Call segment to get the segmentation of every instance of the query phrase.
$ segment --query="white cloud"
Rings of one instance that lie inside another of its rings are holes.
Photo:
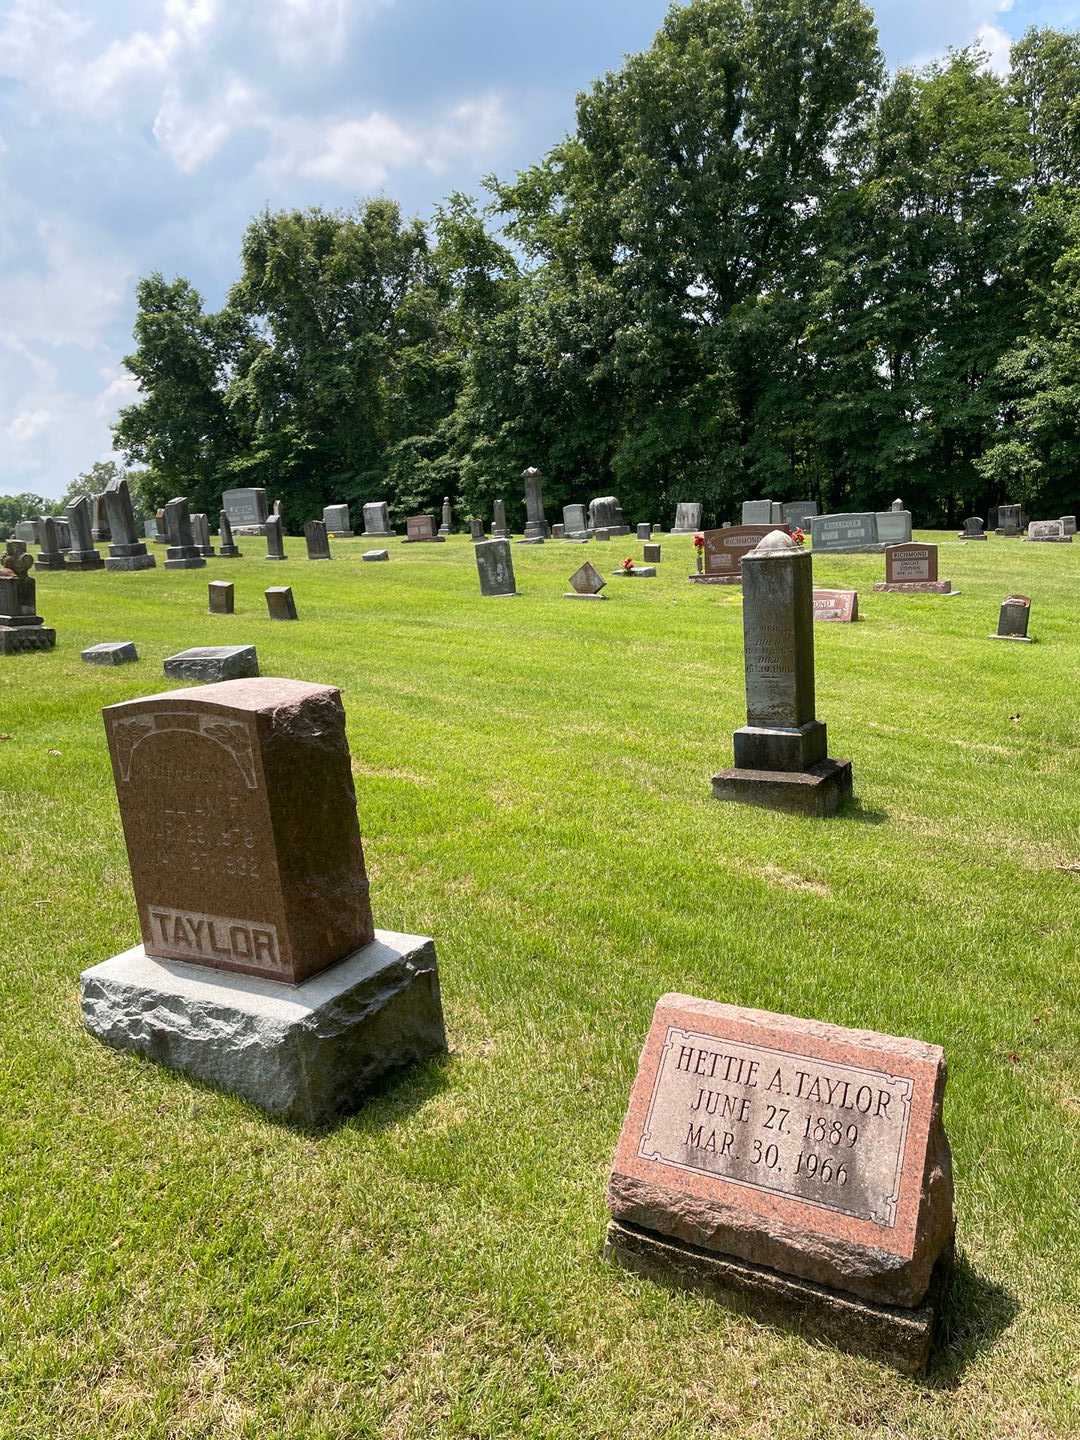
[[[177,86],[170,86],[166,89],[152,127],[155,140],[184,174],[192,174],[208,162],[237,130],[257,126],[265,127],[268,122],[257,94],[240,77],[233,75],[226,81],[222,90],[202,104],[188,102]]]
[[[980,26],[976,35],[977,42],[988,55],[987,68],[993,73],[1003,76],[1008,75],[1011,67],[1010,51],[1012,42],[1010,36],[997,26],[988,23]]]

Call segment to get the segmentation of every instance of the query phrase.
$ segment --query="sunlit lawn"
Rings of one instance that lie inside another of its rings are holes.
[[[1080,1429],[1080,1026],[1078,1020],[1080,866],[1080,547],[939,537],[941,568],[961,597],[873,595],[881,557],[819,558],[817,583],[859,586],[861,623],[816,626],[818,703],[833,755],[853,760],[857,806],[829,822],[716,804],[708,780],[731,761],[731,731],[743,721],[739,591],[687,585],[691,540],[666,537],[659,579],[610,579],[606,605],[564,602],[568,574],[587,556],[609,572],[638,542],[514,548],[521,598],[481,600],[469,541],[392,548],[390,564],[361,564],[362,541],[338,542],[332,563],[309,563],[293,537],[286,565],[262,560],[260,540],[197,573],[39,575],[39,609],[59,633],[56,652],[0,660],[3,964],[0,968],[0,1437],[50,1437],[567,1437],[1068,1437]],[[134,943],[138,933],[100,715],[102,705],[168,688],[162,658],[192,644],[255,642],[263,671],[342,686],[378,925],[436,937],[452,1056],[407,1073],[339,1129],[319,1138],[292,1132],[238,1101],[97,1044],[80,1027],[78,972]],[[961,1265],[934,1370],[916,1382],[631,1277],[602,1261],[605,1177],[654,999],[669,989],[937,1041],[950,1059],[946,1120],[954,1149]],[[1031,594],[1033,646],[988,641],[1002,597]],[[79,661],[89,643],[135,640],[141,663],[107,672]],[[300,623],[270,623],[262,590],[291,582]],[[235,578],[238,614],[206,615],[206,582]]]

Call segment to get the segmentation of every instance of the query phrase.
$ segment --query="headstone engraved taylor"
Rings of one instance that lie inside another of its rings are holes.
[[[951,581],[938,579],[938,545],[912,541],[912,543],[888,546],[885,551],[885,582],[875,582],[874,590],[878,592],[960,594],[952,590]]]
[[[482,540],[475,545],[475,553],[481,592],[483,596],[497,597],[517,595],[510,541],[504,539]]]
[[[222,497],[222,507],[228,515],[234,533],[241,534],[262,535],[268,512],[266,490],[260,487],[246,487],[224,491]]]
[[[228,514],[224,509],[219,512],[219,558],[241,558],[241,553],[235,543],[231,523]]]
[[[87,571],[104,568],[104,561],[93,545],[92,534],[92,505],[90,499],[84,496],[77,499],[67,506],[67,518],[71,536],[71,546],[65,557],[65,568],[69,570]]]
[[[389,538],[393,536],[394,532],[389,520],[389,508],[387,502],[366,502],[363,507],[364,538]]]
[[[105,565],[108,570],[137,571],[156,567],[156,558],[149,553],[144,540],[138,534],[127,479],[120,478],[111,482],[105,489],[104,496],[111,539]]]
[[[433,516],[427,514],[421,514],[406,518],[406,536],[403,543],[407,544],[416,543],[445,543],[445,537],[436,533]]]
[[[985,541],[987,538],[982,517],[972,516],[964,519],[963,524],[964,528],[959,534],[958,538],[969,541]]]
[[[1072,535],[1066,534],[1063,522],[1059,520],[1031,521],[1028,526],[1026,540],[1030,542],[1072,543]]]
[[[997,632],[991,638],[1033,643],[1033,638],[1028,635],[1031,601],[1030,597],[1019,595],[1010,595],[1002,602]]]
[[[510,532],[507,524],[505,502],[502,498],[496,498],[493,503],[493,514],[492,537],[499,539],[510,539]]]
[[[92,529],[92,538],[95,543],[108,542],[112,537],[104,491],[92,497],[92,512],[93,516]]]
[[[304,532],[308,560],[329,560],[333,558],[330,550],[327,527],[323,520],[313,520],[305,523]]]
[[[205,558],[214,558],[215,552],[211,540],[208,516],[202,512],[197,512],[191,515],[192,531],[194,542],[200,553]]]
[[[55,648],[56,630],[45,626],[43,618],[36,613],[36,582],[33,576],[34,558],[27,552],[25,542],[11,540],[0,558],[0,655],[11,655]]]
[[[679,534],[688,533],[692,534],[697,532],[701,529],[702,505],[696,502],[677,502],[676,515],[672,533]]]
[[[911,1373],[924,1367],[929,1354],[937,1293],[952,1260],[954,1232],[951,1156],[941,1113],[947,1066],[937,1045],[669,993],[659,999],[641,1058],[610,1175],[608,1255],[633,1271],[683,1284],[750,1309],[758,1318],[800,1328]]]
[[[167,658],[164,662],[164,673],[168,678],[203,683],[214,683],[228,680],[258,677],[259,669],[256,648],[253,644],[218,646],[194,647]]]
[[[206,561],[194,540],[187,499],[179,496],[168,502],[164,508],[165,528],[169,542],[164,569],[188,569],[205,567]]]
[[[693,583],[718,584],[741,584],[741,567],[743,557],[757,546],[764,537],[773,532],[769,524],[730,526],[703,532],[704,546],[704,569],[688,577]]]
[[[235,608],[235,587],[233,582],[217,580],[208,583],[208,614],[233,615]]]
[[[816,515],[811,519],[811,534],[813,547],[816,552],[852,553],[879,551],[882,547],[878,532],[878,518],[876,513],[864,513]]]
[[[266,559],[276,561],[283,561],[287,559],[284,547],[282,520],[281,515],[276,511],[267,518],[264,527],[264,532],[266,540]]]
[[[815,622],[852,623],[858,621],[858,593],[854,590],[814,588],[813,593],[813,618]]]
[[[347,538],[353,536],[348,504],[333,504],[324,507],[322,519],[328,533],[337,538]]]
[[[742,561],[744,654],[747,724],[734,733],[734,767],[713,777],[713,795],[718,799],[821,816],[833,814],[852,789],[851,763],[827,757],[826,726],[816,718],[813,623],[812,557],[781,531],[772,531]]]
[[[549,533],[549,528],[544,515],[542,488],[542,472],[534,467],[529,467],[521,474],[525,485],[525,494],[527,518],[523,539],[516,543],[543,543]]]
[[[269,618],[278,621],[290,621],[299,619],[291,586],[268,587],[265,592]]]
[[[104,715],[143,943],[81,976],[82,1012],[87,1027],[107,1044],[137,1052],[236,1094],[291,1122],[314,1127],[356,1107],[365,1091],[385,1071],[446,1049],[433,941],[374,930],[340,692],[332,687],[268,678],[225,683],[197,691],[176,691],[109,707]]]
[[[64,552],[60,548],[59,534],[57,521],[52,517],[41,517],[38,523],[40,539],[40,549],[34,565],[39,570],[63,570],[65,566]]]
[[[564,598],[588,600],[604,600],[608,598],[600,593],[606,585],[606,581],[590,562],[586,561],[570,578],[571,591],[565,593]]]

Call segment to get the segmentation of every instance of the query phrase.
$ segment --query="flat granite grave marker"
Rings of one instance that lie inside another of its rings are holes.
[[[387,502],[366,502],[363,507],[364,538],[391,538],[395,535],[389,518],[389,508]]]
[[[116,1048],[134,1051],[234,1093],[295,1124],[319,1126],[352,1109],[383,1072],[447,1048],[432,940],[374,930],[340,692],[332,687],[268,678],[214,685],[200,691],[176,691],[106,708],[104,716],[143,944],[83,973],[80,984],[83,1019],[92,1033]]]
[[[332,560],[332,556],[330,548],[327,527],[323,520],[312,520],[305,523],[304,534],[308,561],[325,560]]]
[[[959,539],[967,541],[987,541],[983,517],[971,516],[963,520],[963,529],[958,535]]]
[[[111,538],[108,555],[105,560],[106,569],[113,571],[139,571],[156,567],[156,558],[150,554],[143,538],[138,535],[127,479],[119,478],[109,483],[104,494]]]
[[[63,570],[65,566],[64,552],[60,547],[59,531],[57,521],[52,517],[41,517],[38,523],[40,539],[40,549],[35,562],[35,568],[43,570]]]
[[[10,655],[54,649],[56,636],[55,629],[46,627],[42,617],[36,613],[36,582],[33,576],[34,559],[27,551],[25,542],[10,540],[0,559],[0,655]]]
[[[235,603],[235,587],[233,582],[229,581],[216,580],[208,583],[208,614],[234,615]]]
[[[703,506],[697,502],[677,502],[676,513],[672,534],[695,533],[700,530]]]
[[[234,534],[263,535],[268,513],[266,489],[260,487],[243,487],[224,491],[222,497],[222,507],[228,515]]]
[[[283,527],[281,514],[275,509],[274,513],[269,516],[264,525],[264,532],[266,540],[266,559],[274,561],[285,561],[287,557],[284,547]]]
[[[350,538],[353,534],[348,504],[333,504],[324,507],[322,520],[328,534],[338,538]]]
[[[445,543],[445,537],[436,533],[433,516],[426,514],[408,517],[406,521],[406,536],[402,543],[406,544],[419,543]]]
[[[1010,595],[1001,603],[997,633],[988,638],[1034,643],[1033,638],[1028,635],[1031,601],[1030,597],[1019,595]]]
[[[71,545],[65,556],[65,569],[80,571],[104,569],[104,560],[94,547],[92,537],[92,501],[84,495],[68,505],[66,511],[71,538]]]
[[[872,512],[818,515],[811,518],[811,535],[813,548],[817,552],[850,553],[875,552],[883,548],[879,539],[877,514]]]
[[[388,549],[373,549],[363,552],[361,558],[363,562],[373,562],[388,561],[390,557]]]
[[[955,1235],[951,1157],[942,1117],[946,1067],[942,1049],[922,1042],[673,994],[661,996],[645,1043],[609,1178],[608,1257],[639,1273],[696,1288],[774,1323],[787,1324],[912,1373],[924,1367],[930,1350],[936,1293],[951,1263]]]
[[[296,606],[291,586],[267,587],[265,594],[269,618],[275,621],[294,621],[298,619]]]
[[[772,533],[773,526],[761,525],[728,526],[703,532],[703,570],[688,577],[691,582],[702,584],[741,584],[741,566],[744,555],[755,548],[765,536]]]
[[[527,518],[523,539],[516,542],[520,544],[536,544],[543,543],[549,533],[549,527],[544,514],[542,488],[543,473],[535,467],[528,467],[522,473],[522,479],[525,484],[525,495]]]
[[[259,669],[255,645],[227,645],[220,646],[192,647],[164,660],[164,673],[168,678],[207,683],[213,683],[236,679],[258,677]]]
[[[475,553],[481,592],[482,596],[499,597],[517,595],[510,541],[505,539],[482,540],[475,545]]]
[[[813,621],[820,622],[852,623],[858,621],[858,594],[856,590],[838,589],[822,589],[814,588],[813,593]]]
[[[169,542],[164,565],[165,569],[188,569],[205,567],[206,561],[194,540],[187,498],[177,497],[167,503],[164,509],[165,529]]]
[[[607,600],[608,597],[600,593],[606,585],[606,581],[590,562],[586,561],[583,565],[571,575],[569,582],[573,590],[564,594],[564,598],[587,600]]]
[[[939,547],[935,544],[912,542],[887,547],[885,551],[885,580],[874,584],[875,592],[912,593],[932,593],[954,595],[961,593],[953,590],[950,581],[938,579],[938,563]]]
[[[1063,522],[1059,520],[1033,521],[1029,523],[1027,531],[1026,540],[1030,542],[1041,543],[1072,543],[1072,535],[1066,534]]]
[[[103,666],[115,666],[138,661],[137,649],[133,642],[101,642],[81,651],[81,659],[87,663]]]
[[[219,514],[219,558],[241,558],[241,553],[235,542],[230,519],[226,511],[222,509]]]
[[[816,718],[813,625],[813,584],[811,556],[781,531],[773,531],[743,559],[743,626],[747,724],[734,732],[734,767],[713,777],[714,798],[819,816],[832,815],[852,791],[851,761],[828,758],[826,726]]]

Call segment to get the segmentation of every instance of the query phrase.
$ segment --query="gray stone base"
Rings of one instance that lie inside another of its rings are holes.
[[[433,940],[377,930],[374,942],[298,986],[147,956],[141,945],[85,971],[80,978],[82,1015],[88,1030],[113,1048],[131,1051],[238,1096],[284,1120],[306,1128],[321,1127],[356,1109],[374,1082],[386,1072],[447,1050]]]
[[[202,556],[179,559],[166,559],[164,562],[164,568],[169,570],[193,569],[206,567],[206,560]]]
[[[1072,543],[1073,535],[1060,535],[1058,536],[1047,536],[1039,537],[1023,536],[1025,543]]]
[[[581,592],[565,592],[563,598],[568,598],[573,600],[594,601],[606,601],[609,597],[601,593],[582,593]]]
[[[546,542],[544,537],[526,537],[514,542],[519,545],[542,545]]]
[[[242,558],[242,552],[235,546],[223,546],[219,546],[218,554],[218,558]]]
[[[146,552],[140,555],[124,556],[110,556],[105,559],[105,569],[112,571],[141,571],[156,567],[156,557]]]
[[[933,1302],[910,1310],[878,1304],[764,1267],[699,1248],[643,1229],[611,1221],[606,1238],[604,1256],[625,1269],[652,1280],[701,1293],[742,1314],[870,1358],[910,1375],[924,1369],[929,1356],[934,1322]]]
[[[134,642],[101,642],[82,651],[81,658],[84,662],[97,665],[110,666],[137,662],[138,656]]]
[[[611,574],[632,578],[655,578],[657,572],[655,566],[651,565],[635,566],[632,570],[618,569]]]
[[[430,537],[418,538],[406,538],[402,540],[402,544],[433,543],[446,543],[446,536],[438,534]]]
[[[1021,635],[999,634],[995,633],[987,637],[993,640],[1002,640],[1026,643],[1035,643],[1034,637]]]
[[[210,647],[194,647],[164,660],[164,672],[169,678],[207,683],[236,679],[257,677],[260,673],[255,645],[234,645]]]
[[[392,531],[382,532],[370,532],[366,531],[359,537],[365,540],[376,539],[391,539],[396,538],[396,532]]]
[[[42,626],[12,626],[0,625],[0,655],[11,655],[53,649],[55,645],[56,633],[55,629]]]
[[[929,593],[947,595],[959,595],[961,592],[952,589],[951,582],[947,580],[937,581],[893,582],[876,582],[873,587],[875,592],[902,593]]]
[[[97,551],[83,552],[70,552],[66,553],[64,566],[65,570],[80,571],[90,571],[104,568],[104,560]]]
[[[734,767],[740,771],[809,773],[827,758],[827,726],[822,722],[813,720],[800,727],[783,728],[745,725],[733,733]]]
[[[752,805],[786,812],[821,817],[833,815],[852,793],[851,761],[826,759],[804,772],[768,771],[734,768],[718,773],[712,780],[713,796],[718,800]]]
[[[288,559],[287,554],[267,553],[263,558],[270,561],[284,561]]]
[[[47,571],[59,571],[67,568],[62,553],[54,555],[39,554],[35,562],[35,569]]]
[[[690,582],[700,584],[725,585],[741,585],[741,574],[725,575],[712,575],[701,573],[695,573],[687,577]]]

